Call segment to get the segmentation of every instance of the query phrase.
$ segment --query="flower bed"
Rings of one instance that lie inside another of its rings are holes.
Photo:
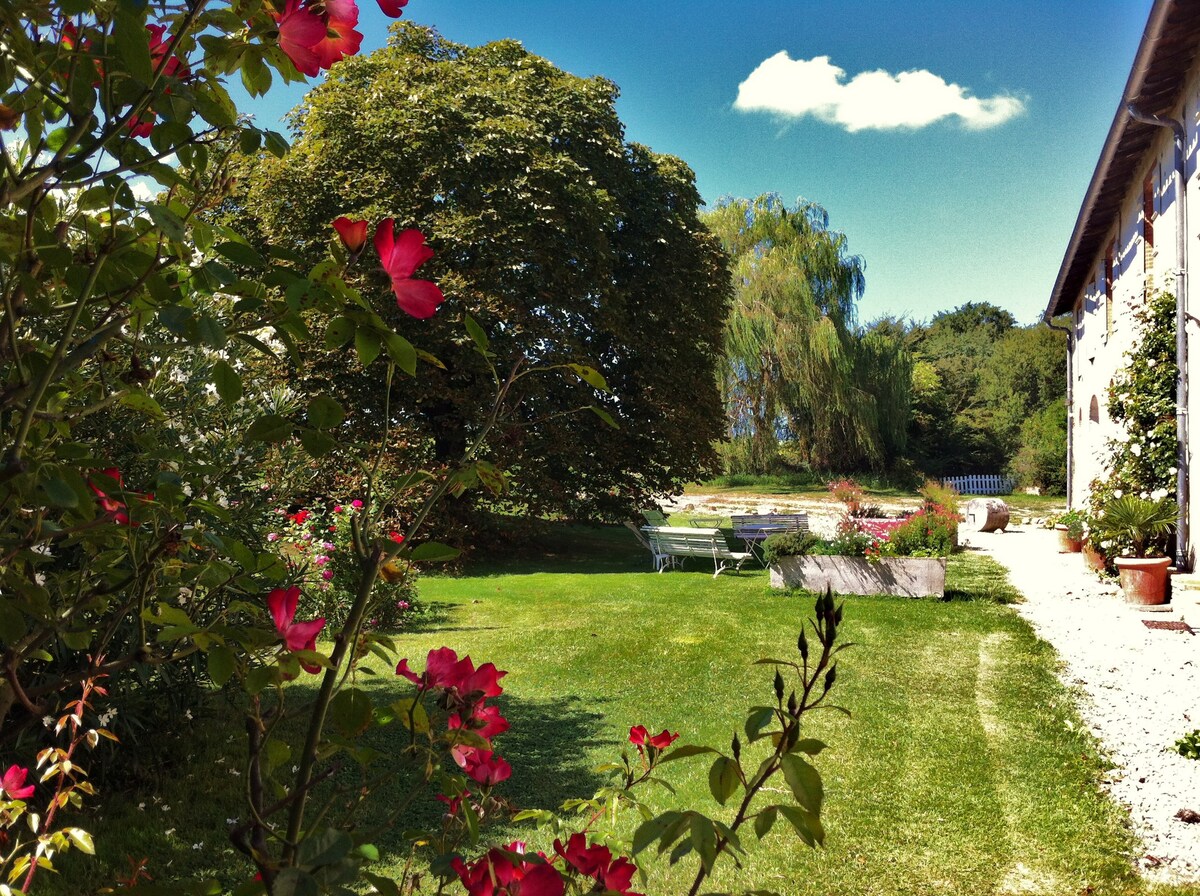
[[[912,596],[943,596],[945,589],[946,558],[957,544],[958,513],[948,505],[954,497],[927,489],[925,506],[901,520],[861,515],[861,502],[843,499],[847,509],[833,538],[826,541],[809,532],[789,533],[768,538],[763,552],[771,573],[771,585],[775,588],[802,588],[818,592],[830,589],[839,594]],[[840,482],[833,485],[854,497],[850,484]]]

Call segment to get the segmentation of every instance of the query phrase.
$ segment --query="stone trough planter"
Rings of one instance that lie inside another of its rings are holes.
[[[801,588],[812,591],[823,591],[830,587],[836,594],[867,595],[888,595],[912,597],[944,596],[947,559],[943,558],[914,558],[906,557],[884,558],[872,563],[860,557],[837,556],[795,556],[782,558],[770,566],[772,588]]]

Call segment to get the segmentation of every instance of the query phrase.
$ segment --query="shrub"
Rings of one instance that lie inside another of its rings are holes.
[[[776,534],[769,537],[765,540],[763,547],[763,554],[765,562],[769,565],[784,557],[801,556],[817,553],[816,548],[823,544],[823,540],[809,530]]]
[[[949,556],[956,544],[957,516],[942,507],[936,507],[932,510],[923,509],[915,514],[894,530],[887,540],[880,543],[878,552],[880,556],[939,557]]]

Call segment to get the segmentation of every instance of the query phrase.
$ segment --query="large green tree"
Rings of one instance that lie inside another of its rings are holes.
[[[748,444],[748,466],[763,472],[771,466],[781,434],[792,437],[802,461],[819,469],[853,469],[882,466],[904,443],[903,421],[907,414],[907,356],[899,342],[883,331],[862,335],[856,326],[856,303],[865,288],[863,259],[849,253],[845,235],[829,228],[828,214],[819,205],[803,200],[790,209],[774,194],[751,199],[729,199],[703,218],[733,258],[734,302],[725,334],[726,365],[723,383],[731,436]]]
[[[696,217],[700,199],[687,164],[626,141],[614,106],[618,88],[604,78],[576,78],[508,40],[473,48],[450,43],[429,29],[400,23],[383,50],[342,62],[292,116],[295,144],[284,160],[256,159],[244,169],[241,196],[223,213],[245,220],[305,257],[315,257],[332,233],[329,223],[339,214],[376,220],[387,215],[424,233],[438,254],[420,273],[438,282],[450,300],[428,325],[425,342],[444,367],[422,366],[390,413],[398,434],[391,459],[399,466],[455,457],[480,420],[490,382],[472,343],[462,340],[459,319],[464,312],[478,321],[502,367],[524,357],[545,366],[578,362],[601,370],[612,392],[601,395],[572,374],[526,378],[514,392],[521,409],[489,447],[500,466],[514,473],[510,501],[533,511],[611,518],[657,494],[669,493],[707,469],[723,422],[716,372],[730,291],[725,255]],[[349,422],[356,434],[376,437],[385,413],[381,385],[340,352],[330,352],[323,363],[300,372],[309,385],[352,398],[368,411]],[[360,287],[384,295],[389,286],[381,274],[366,273]],[[617,430],[584,409],[598,404],[619,424]],[[414,323],[397,311],[388,322],[402,331]]]
[[[911,458],[924,471],[938,475],[1000,472],[1007,458],[1004,445],[1000,444],[990,426],[991,410],[980,388],[982,372],[999,341],[1015,328],[1015,320],[1010,313],[992,304],[969,302],[953,310],[937,313],[928,324],[915,325],[909,331],[907,343],[917,361],[932,366],[921,371],[921,382],[914,394],[914,412],[910,429]]]

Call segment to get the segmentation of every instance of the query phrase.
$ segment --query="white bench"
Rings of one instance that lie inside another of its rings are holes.
[[[761,543],[771,535],[809,530],[809,523],[807,513],[780,513],[732,515],[731,520],[734,537],[742,540],[752,552],[761,547]]]
[[[680,527],[658,527],[646,526],[641,529],[650,543],[656,569],[660,572],[687,557],[702,557],[712,559],[715,567],[714,578],[727,569],[732,568],[740,571],[741,565],[753,555],[748,552],[730,551],[721,530]]]

